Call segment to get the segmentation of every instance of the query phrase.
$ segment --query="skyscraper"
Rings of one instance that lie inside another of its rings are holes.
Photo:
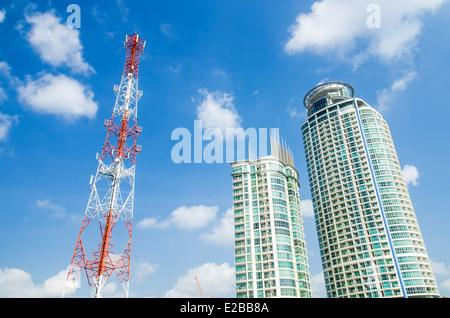
[[[304,104],[308,111],[308,118],[301,128],[318,237],[326,288],[328,297],[438,297],[439,293],[434,276],[397,155],[388,125],[381,115],[361,99],[354,97],[354,90],[350,85],[340,82],[331,82],[317,86],[307,93],[304,99]]]
[[[293,158],[290,152],[279,143],[277,139],[271,138],[271,155],[263,158],[238,161],[231,164],[232,168],[234,207],[236,288],[237,298],[296,297],[311,297],[311,289],[309,269],[302,219],[300,207],[298,173],[294,166]]]

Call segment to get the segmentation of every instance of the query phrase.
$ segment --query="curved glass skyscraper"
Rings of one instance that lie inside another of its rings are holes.
[[[378,112],[361,99],[355,98],[353,89],[350,85],[340,82],[331,82],[317,86],[305,95],[304,104],[308,111],[308,119],[302,126],[302,134],[319,243],[326,288],[328,297],[438,297],[439,293],[434,276],[389,129],[387,123]]]

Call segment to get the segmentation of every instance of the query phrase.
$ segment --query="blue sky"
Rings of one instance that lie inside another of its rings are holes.
[[[216,1],[79,1],[81,28],[71,29],[66,26],[67,6],[75,1],[4,1],[0,5],[0,136],[0,296],[59,297],[89,196],[89,178],[96,170],[95,154],[100,151],[105,138],[104,120],[110,118],[115,100],[113,86],[120,83],[125,57],[123,46],[125,35],[137,31],[147,44],[139,67],[139,87],[144,93],[139,103],[139,123],[144,129],[138,140],[143,150],[137,157],[130,297],[199,297],[195,276],[199,276],[203,294],[234,298],[234,263],[231,170],[228,163],[174,164],[170,152],[177,141],[171,140],[171,133],[180,126],[194,132],[194,121],[201,118],[207,127],[277,128],[292,150],[300,177],[305,229],[315,297],[325,297],[315,224],[309,205],[310,195],[300,130],[306,114],[302,102],[304,95],[319,82],[337,80],[346,82],[354,87],[356,95],[380,111],[389,124],[401,165],[404,171],[415,210],[442,295],[450,295],[449,215],[446,200],[450,189],[448,103],[445,94],[450,70],[448,33],[450,17],[450,5],[445,0],[387,1],[336,0],[308,1],[274,0]],[[112,279],[105,289],[105,297],[121,296],[121,287]],[[81,288],[70,296],[89,297],[86,280],[81,278]],[[368,18],[379,18],[379,27],[369,28]],[[380,10],[378,16],[366,8],[375,3]]]

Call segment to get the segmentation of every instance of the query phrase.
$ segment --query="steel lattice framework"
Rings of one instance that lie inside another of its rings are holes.
[[[95,176],[91,176],[90,186],[91,192],[69,269],[63,294],[73,285],[84,271],[86,275],[88,283],[91,288],[91,296],[95,298],[102,297],[103,289],[108,279],[114,271],[128,298],[130,269],[135,177],[135,162],[137,154],[141,151],[141,147],[136,144],[138,136],[143,129],[137,125],[137,104],[143,93],[138,90],[138,76],[139,60],[146,43],[136,34],[127,37],[124,46],[126,53],[126,58],[124,70],[120,84],[114,86],[116,100],[111,119],[104,122],[107,132],[107,136],[100,156],[97,155],[98,168]],[[92,245],[93,237],[100,237],[100,243]],[[97,220],[99,227],[95,226]],[[116,251],[116,247],[122,248]]]

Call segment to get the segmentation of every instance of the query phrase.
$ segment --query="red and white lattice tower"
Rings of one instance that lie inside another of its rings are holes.
[[[63,294],[70,288],[74,286],[77,279],[85,272],[88,284],[91,288],[91,296],[95,298],[101,297],[106,282],[114,272],[123,287],[127,298],[129,291],[130,263],[133,214],[135,174],[135,159],[142,148],[136,144],[137,138],[143,129],[137,125],[137,104],[143,93],[138,90],[138,73],[140,56],[143,52],[146,43],[137,34],[126,37],[124,45],[126,52],[125,66],[120,85],[114,85],[116,100],[111,120],[106,120],[107,136],[100,156],[97,155],[98,167],[96,175],[91,177],[90,185],[91,192],[69,269]]]

